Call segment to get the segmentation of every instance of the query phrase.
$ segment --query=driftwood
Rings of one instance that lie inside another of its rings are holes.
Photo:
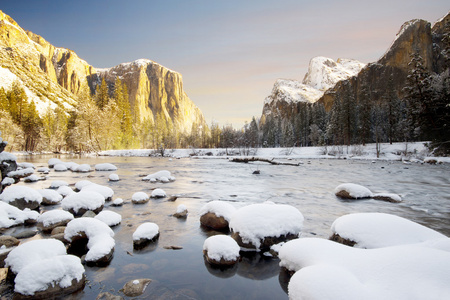
[[[274,161],[272,158],[271,160],[262,158],[254,157],[248,158],[248,157],[246,158],[234,158],[230,161],[233,162],[246,163],[253,162],[257,161],[271,163],[269,164],[276,165],[283,165],[298,166],[302,163],[296,163],[280,162]]]

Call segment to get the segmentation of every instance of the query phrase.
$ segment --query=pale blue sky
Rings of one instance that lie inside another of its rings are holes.
[[[40,35],[56,46],[73,49],[83,60],[96,67],[108,67],[142,58],[148,58],[183,74],[184,90],[203,112],[209,124],[213,119],[222,124],[232,123],[237,128],[253,116],[260,117],[264,99],[271,91],[273,84],[277,78],[303,79],[310,59],[316,56],[326,56],[332,58],[353,58],[365,63],[376,61],[388,48],[402,24],[410,19],[419,18],[434,22],[446,14],[450,8],[448,1],[432,0],[393,0],[369,1],[343,0],[339,1],[323,0],[314,1],[292,0],[239,0],[207,0],[125,1],[121,0],[79,1],[0,0],[0,9],[17,21],[23,28]]]

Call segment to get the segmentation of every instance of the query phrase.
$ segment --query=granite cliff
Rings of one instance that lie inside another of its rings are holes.
[[[177,73],[149,60],[138,60],[134,62],[122,64],[109,69],[97,69],[78,57],[74,51],[68,49],[56,47],[51,44],[42,37],[29,31],[22,29],[11,17],[0,11],[0,86],[8,90],[14,81],[18,81],[24,88],[29,99],[34,101],[39,112],[43,113],[49,106],[54,109],[58,106],[68,112],[76,105],[78,96],[95,91],[95,87],[104,77],[110,89],[111,94],[117,75],[127,85],[131,107],[138,107],[140,118],[148,118],[152,119],[160,112],[181,131],[190,132],[193,123],[204,124],[205,120],[202,113],[188,97],[184,91],[181,74]]]

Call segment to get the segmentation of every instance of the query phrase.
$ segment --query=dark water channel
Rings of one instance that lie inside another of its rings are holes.
[[[101,172],[79,173],[51,171],[47,180],[34,183],[19,183],[36,188],[48,188],[52,180],[64,180],[71,184],[84,179],[111,187],[115,192],[114,198],[123,198],[127,203],[121,207],[110,207],[108,202],[104,207],[122,214],[122,223],[114,228],[116,245],[113,259],[107,268],[86,267],[86,274],[89,281],[83,292],[74,295],[72,299],[95,299],[102,290],[117,294],[126,282],[140,278],[153,279],[142,299],[287,299],[278,267],[278,259],[257,255],[246,255],[236,267],[226,270],[213,269],[204,262],[202,251],[203,242],[207,237],[217,233],[200,228],[198,211],[206,203],[212,200],[228,201],[237,207],[266,200],[296,206],[305,217],[303,237],[313,236],[327,239],[330,235],[330,226],[337,217],[353,212],[384,212],[407,218],[450,236],[450,165],[438,165],[404,164],[400,162],[380,162],[341,160],[303,160],[304,164],[298,167],[232,163],[224,159],[177,159],[137,157],[81,157],[61,156],[62,160],[90,164],[92,168],[97,163],[109,162],[117,166],[118,170],[114,172]],[[335,186],[347,182],[361,184],[376,192],[398,193],[404,199],[403,203],[396,204],[373,200],[343,201],[336,198],[333,193]],[[141,223],[149,221],[159,224],[161,234],[158,242],[140,251],[133,250],[132,234]],[[142,205],[132,205],[130,199],[134,192],[143,191],[149,193],[156,187],[164,189],[168,195],[179,195],[178,201],[154,200]],[[169,170],[177,178],[175,182],[164,184],[143,182],[139,176],[153,173],[160,170]],[[47,166],[48,159],[56,156],[34,156],[30,157],[18,157],[19,162],[25,161],[32,162],[36,167]],[[171,216],[179,204],[185,204],[190,212],[186,220],[180,220]],[[117,182],[108,182],[109,173],[117,173],[121,180]],[[164,246],[182,246],[182,250],[167,250]],[[9,233],[21,231],[24,227],[14,227]],[[261,170],[260,176],[251,174],[256,169]],[[33,239],[46,237],[37,234]]]

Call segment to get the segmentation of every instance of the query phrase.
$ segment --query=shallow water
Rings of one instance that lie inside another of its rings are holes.
[[[71,184],[84,179],[111,187],[115,192],[114,198],[123,198],[127,203],[122,207],[109,207],[109,202],[104,207],[122,214],[122,223],[114,228],[116,245],[113,259],[107,268],[86,267],[86,274],[89,282],[83,292],[74,295],[72,299],[94,299],[102,290],[117,294],[126,282],[140,278],[150,278],[154,280],[140,298],[175,299],[288,299],[278,265],[278,259],[257,255],[245,255],[240,263],[234,268],[225,270],[213,269],[203,261],[202,247],[204,240],[215,232],[206,230],[200,227],[198,211],[206,203],[213,200],[225,200],[238,207],[252,203],[267,201],[292,205],[299,209],[305,218],[302,236],[328,238],[331,232],[329,228],[336,218],[345,214],[359,212],[384,212],[407,218],[450,236],[450,165],[438,165],[404,164],[400,162],[377,162],[349,160],[310,160],[299,166],[277,166],[265,164],[248,164],[232,163],[225,159],[178,159],[135,157],[92,157],[61,156],[62,160],[93,165],[107,161],[117,166],[118,170],[114,172],[71,173],[51,171],[48,180],[34,183],[18,183],[36,188],[48,188],[52,180],[64,180]],[[348,182],[364,185],[374,192],[398,193],[404,199],[403,203],[397,204],[374,200],[344,201],[337,199],[333,192],[336,186]],[[139,224],[147,221],[158,223],[161,234],[158,242],[140,251],[133,250],[132,234]],[[142,205],[133,205],[130,201],[132,194],[139,191],[150,193],[156,187],[164,189],[168,195],[179,195],[178,201],[154,200]],[[147,175],[160,170],[170,170],[177,181],[167,184],[158,184],[141,181],[140,175]],[[36,167],[47,166],[48,159],[55,156],[18,157],[19,162],[25,161],[32,162]],[[171,216],[179,204],[185,204],[190,212],[186,220],[180,220]],[[108,182],[108,176],[112,173],[118,174],[121,180],[117,182]],[[163,246],[182,246],[182,250],[167,250]],[[20,232],[24,227],[15,227],[5,233]],[[256,169],[261,171],[260,175],[251,174]],[[41,238],[46,236],[37,235],[33,239]]]

